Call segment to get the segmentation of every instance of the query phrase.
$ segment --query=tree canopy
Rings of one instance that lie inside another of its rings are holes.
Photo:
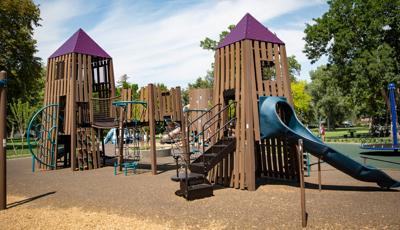
[[[20,99],[25,102],[36,103],[41,100],[39,92],[43,91],[44,82],[41,59],[35,56],[36,51],[36,41],[33,37],[33,33],[34,27],[39,26],[40,14],[39,8],[30,0],[2,0],[0,3],[0,23],[2,30],[0,34],[0,70],[7,71],[9,80],[8,85],[8,97],[12,100]]]
[[[330,77],[335,79],[332,90],[340,91],[349,100],[357,115],[374,116],[384,105],[384,100],[388,83],[393,82],[399,83],[400,79],[400,22],[400,0],[330,0],[329,5],[329,10],[319,18],[315,19],[313,23],[306,26],[305,33],[305,52],[312,64],[324,56],[328,57],[327,71],[329,70]]]
[[[332,77],[332,73],[335,71],[334,68],[328,68],[325,66],[320,66],[314,71],[310,71],[310,76],[312,81],[309,85],[309,90],[312,97],[312,106],[317,114],[319,122],[326,119],[328,125],[328,129],[334,128],[336,124],[342,121],[346,117],[351,115],[351,111],[349,109],[347,97],[344,96],[336,87],[338,83],[336,78]]]

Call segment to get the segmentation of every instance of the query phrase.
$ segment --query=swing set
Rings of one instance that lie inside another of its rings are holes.
[[[394,83],[390,83],[388,86],[389,94],[389,102],[390,108],[391,124],[392,142],[390,143],[366,143],[366,141],[363,141],[360,147],[362,149],[371,150],[375,152],[384,151],[392,151],[397,152],[400,148],[398,141],[397,130],[397,117],[395,95],[395,90],[396,88]],[[387,127],[388,120],[387,118],[386,125]]]

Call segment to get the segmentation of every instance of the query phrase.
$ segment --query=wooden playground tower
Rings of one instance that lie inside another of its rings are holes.
[[[114,127],[114,116],[110,99],[115,98],[115,90],[113,66],[112,58],[93,40],[80,28],[58,49],[49,57],[45,88],[44,105],[58,104],[58,108],[53,106],[50,110],[56,110],[56,119],[47,119],[43,124],[47,129],[52,126],[56,127],[52,138],[56,138],[56,145],[54,149],[53,157],[47,157],[43,160],[50,164],[51,161],[56,167],[59,148],[59,144],[64,145],[64,166],[70,165],[73,171],[83,167],[89,169],[100,167],[100,153],[95,128],[103,128]],[[47,145],[44,151],[50,151]],[[68,160],[68,152],[71,153]]]
[[[298,159],[295,145],[290,145],[285,137],[264,140],[260,138],[259,107],[259,96],[281,96],[287,98],[288,103],[293,104],[290,85],[285,44],[275,35],[249,14],[246,14],[236,26],[218,46],[215,55],[213,99],[213,106],[207,111],[189,123],[187,129],[191,130],[199,119],[207,119],[203,124],[200,133],[203,145],[201,155],[194,160],[186,161],[187,166],[185,172],[172,177],[173,181],[180,181],[180,189],[175,193],[189,199],[206,197],[212,195],[212,184],[219,184],[236,188],[252,190],[256,190],[256,178],[265,177],[293,180],[298,179]],[[194,142],[187,133],[187,146]],[[188,146],[185,151],[190,154],[193,152]]]
[[[291,93],[285,44],[275,35],[249,14],[246,14],[236,26],[218,46],[215,54],[214,85],[213,97],[214,105],[219,104],[226,105],[231,101],[236,101],[236,118],[235,129],[236,146],[235,151],[224,159],[214,170],[213,175],[216,182],[221,182],[232,187],[251,190],[256,190],[256,177],[265,176],[286,179],[292,179],[297,178],[296,150],[294,146],[288,146],[285,139],[277,139],[261,140],[259,124],[258,100],[259,96],[281,96],[286,97],[289,103],[294,104]],[[225,114],[224,120],[228,119]]]
[[[29,134],[38,134],[36,153],[32,153],[35,158],[33,164],[38,161],[37,167],[45,169],[55,169],[59,167],[69,167],[73,170],[79,170],[99,168],[105,163],[105,148],[103,142],[103,131],[115,128],[127,127],[131,125],[138,126],[149,126],[150,130],[152,159],[151,166],[154,175],[157,171],[155,148],[155,123],[169,119],[174,121],[181,122],[182,116],[181,91],[179,87],[164,91],[152,84],[141,88],[139,101],[132,101],[132,90],[122,88],[121,97],[116,97],[116,93],[112,58],[92,39],[80,28],[58,49],[49,57],[45,88],[44,107],[35,114],[31,122]],[[119,148],[119,164],[123,161],[123,147]]]

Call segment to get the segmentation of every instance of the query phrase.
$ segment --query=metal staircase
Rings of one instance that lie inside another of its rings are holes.
[[[184,148],[189,155],[194,153],[190,149],[190,143],[194,143],[195,139],[199,140],[201,136],[202,138],[199,155],[195,158],[187,157],[182,156],[184,164],[184,171],[180,173],[177,169],[177,174],[172,177],[172,180],[180,183],[180,187],[175,194],[179,196],[182,196],[188,200],[198,199],[213,196],[213,186],[207,178],[208,172],[212,169],[227,156],[235,151],[236,145],[236,139],[231,134],[231,129],[234,125],[236,121],[234,110],[236,106],[236,102],[233,102],[222,108],[219,103],[189,123],[186,131],[187,133]],[[199,120],[206,118],[208,119],[203,124],[201,132],[196,135],[190,136],[191,127]]]

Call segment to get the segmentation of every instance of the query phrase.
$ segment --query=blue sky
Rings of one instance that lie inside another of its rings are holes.
[[[288,55],[295,55],[302,66],[300,79],[309,80],[309,71],[326,62],[322,60],[312,66],[302,51],[304,47],[303,33],[306,23],[312,23],[312,18],[319,17],[328,10],[327,2],[320,0],[226,0],[222,1],[210,0],[199,1],[195,0],[173,0],[169,1],[157,0],[150,1],[108,0],[34,0],[40,7],[42,20],[41,27],[36,27],[34,36],[38,42],[38,55],[45,62],[54,51],[79,28],[83,29],[102,47],[113,57],[116,78],[127,73],[130,82],[137,83],[141,86],[151,83],[164,83],[168,86],[180,86],[185,87],[199,76],[204,76],[214,58],[214,52],[203,50],[199,47],[200,40],[209,37],[217,40],[220,32],[226,29],[228,25],[235,24],[248,12],[267,27],[286,43]]]

